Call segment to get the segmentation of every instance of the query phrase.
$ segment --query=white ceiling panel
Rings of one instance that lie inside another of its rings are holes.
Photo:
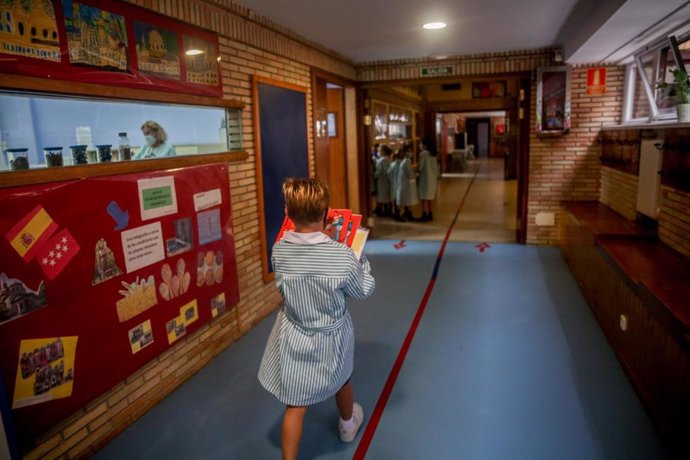
[[[636,50],[670,29],[670,23],[678,24],[690,19],[689,1],[679,0],[234,0],[234,1],[316,43],[340,54],[358,64],[374,61],[488,53],[559,46],[565,47],[567,63],[582,63],[617,62],[626,53]],[[440,30],[423,30],[422,23],[442,20],[448,26]]]
[[[560,28],[578,0],[317,0],[241,0],[236,2],[286,27],[310,40],[339,53],[357,63],[370,61],[425,57],[448,54],[471,54],[540,48],[552,46]],[[433,31],[422,30],[422,23],[441,20],[449,25],[444,29]]]

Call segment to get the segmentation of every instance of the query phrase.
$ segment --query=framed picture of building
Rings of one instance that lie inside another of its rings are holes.
[[[219,84],[219,76],[218,51],[217,44],[195,37],[184,34],[183,39],[183,45],[186,73],[186,80],[190,83],[215,86]]]
[[[3,73],[47,79],[179,93],[220,98],[223,94],[219,60],[220,54],[217,34],[159,14],[131,3],[118,0],[0,0],[0,60]]]
[[[70,64],[84,65],[111,70],[128,71],[128,43],[124,16],[110,12],[106,10],[70,0],[63,0],[62,4],[69,55]]]
[[[140,73],[157,77],[178,80],[181,78],[179,47],[178,44],[179,38],[178,34],[159,26],[136,20],[133,23],[136,45],[137,67]]]
[[[52,2],[38,0],[20,1],[4,2],[0,9],[0,48],[0,52],[13,55],[55,62],[60,62],[60,42],[55,12]]]

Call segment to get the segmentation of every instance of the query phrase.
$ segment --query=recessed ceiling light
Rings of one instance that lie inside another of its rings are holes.
[[[202,54],[205,52],[203,50],[195,49],[190,49],[185,52],[186,55],[191,56]]]
[[[423,25],[423,28],[429,30],[442,29],[446,27],[446,23],[442,22],[431,22]]]

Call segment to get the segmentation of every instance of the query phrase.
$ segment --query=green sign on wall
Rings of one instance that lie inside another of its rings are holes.
[[[425,67],[421,67],[420,70],[421,76],[425,77],[440,76],[452,75],[454,71],[453,65],[449,66],[441,66]]]

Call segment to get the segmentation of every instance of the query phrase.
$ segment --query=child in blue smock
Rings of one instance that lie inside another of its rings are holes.
[[[364,299],[373,293],[375,286],[369,263],[363,255],[358,259],[350,248],[333,240],[323,232],[328,209],[329,197],[327,187],[315,179],[288,179],[283,186],[286,214],[295,223],[295,231],[289,232],[273,246],[272,261],[276,283],[284,300],[269,337],[261,363],[258,377],[262,386],[286,406],[282,426],[282,450],[284,459],[296,459],[307,407],[335,396],[340,417],[338,426],[341,440],[345,442],[353,441],[363,421],[363,408],[355,402],[350,378],[353,370],[354,334],[352,319],[346,305],[346,298]]]
[[[420,145],[420,151],[418,164],[419,172],[419,197],[422,207],[422,214],[421,221],[433,221],[432,204],[436,194],[438,178],[438,167],[436,150],[432,140],[426,137]]]
[[[397,170],[397,204],[399,209],[404,209],[400,220],[407,221],[413,221],[418,220],[412,216],[410,208],[418,203],[418,197],[415,168],[412,162],[412,155],[413,153],[411,145],[405,145],[402,149],[402,158]]]
[[[391,162],[391,155],[392,151],[388,145],[381,145],[379,149],[380,156],[377,161],[375,170],[376,188],[376,196],[377,204],[376,213],[380,216],[387,216],[391,214],[390,204],[391,200],[391,187],[388,172]]]
[[[390,189],[390,197],[392,210],[391,211],[392,216],[396,221],[400,221],[399,209],[397,205],[398,189],[399,189],[398,178],[398,173],[400,162],[400,152],[395,152],[392,157],[392,160],[388,169],[388,174]]]

